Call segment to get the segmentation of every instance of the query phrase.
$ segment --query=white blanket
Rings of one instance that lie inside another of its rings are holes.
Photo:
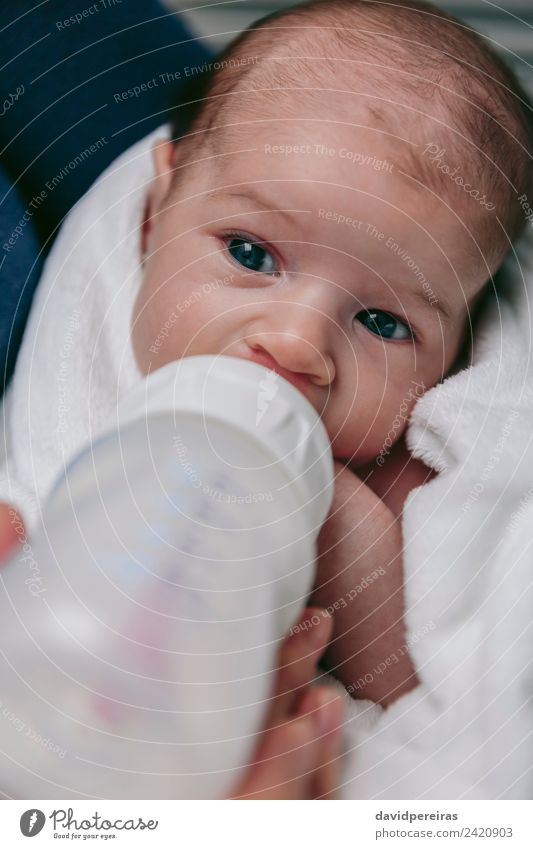
[[[130,320],[133,302],[141,280],[140,255],[138,237],[147,187],[153,174],[149,152],[152,142],[163,133],[155,131],[132,147],[113,162],[67,216],[46,262],[34,299],[12,380],[3,402],[6,462],[0,473],[0,497],[19,507],[29,532],[35,527],[40,515],[40,505],[68,460],[90,439],[95,437],[114,420],[118,399],[142,378],[134,359],[130,338]]]
[[[527,294],[533,295],[533,239],[522,240],[523,280],[518,269],[508,269],[508,294],[485,308],[475,344],[475,364],[427,392],[413,410],[407,437],[411,451],[441,474],[410,494],[404,510],[407,642],[422,684],[383,712],[370,702],[349,700],[342,793],[345,798],[530,798],[533,788],[531,731],[533,680],[530,664],[533,559],[530,544],[533,533],[533,463],[530,442],[533,431],[533,387],[530,364],[531,320]],[[169,132],[164,126],[125,152],[102,175],[67,218],[45,266],[5,404],[6,462],[0,473],[0,498],[18,506],[30,530],[39,522],[40,505],[67,461],[85,442],[113,422],[119,398],[142,377],[134,362],[129,330],[132,305],[141,277],[136,240],[152,166],[149,151],[153,141]]]

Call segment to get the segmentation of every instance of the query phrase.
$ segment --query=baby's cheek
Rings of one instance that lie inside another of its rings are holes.
[[[158,289],[152,286],[150,280],[145,278],[141,287],[135,303],[132,315],[132,345],[137,362],[141,372],[145,374],[167,361],[167,354],[168,344],[172,337],[172,331],[175,320],[173,316],[173,308],[164,289]]]
[[[382,452],[388,451],[401,436],[405,430],[411,409],[416,401],[416,395],[409,385],[405,387],[403,381],[395,384],[389,375],[386,381],[381,381],[375,374],[373,379],[360,382],[356,393],[352,394],[353,401],[335,421],[331,421],[328,430],[333,447],[334,455],[343,459],[351,458],[360,463],[365,463],[374,459]]]
[[[143,373],[155,370],[169,362],[182,357],[190,340],[189,324],[194,321],[197,299],[194,295],[194,289],[189,276],[183,279],[168,270],[168,262],[163,256],[159,259],[155,256],[147,266],[144,278],[134,307],[132,321],[132,343],[139,367]]]
[[[386,454],[405,432],[411,411],[419,398],[424,394],[424,386],[412,380],[408,385],[398,389],[383,405],[379,412],[373,430],[374,454],[375,458],[381,453]]]

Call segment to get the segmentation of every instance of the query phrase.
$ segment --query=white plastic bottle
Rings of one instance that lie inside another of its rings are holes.
[[[238,358],[201,356],[173,362],[149,376],[117,409],[117,421],[71,462],[46,501],[41,525],[28,544],[0,573],[0,788],[19,798],[222,798],[228,794],[250,758],[256,733],[261,730],[273,681],[273,667],[280,642],[303,606],[313,583],[317,536],[330,508],[333,491],[333,461],[327,432],[308,400],[277,373]]]

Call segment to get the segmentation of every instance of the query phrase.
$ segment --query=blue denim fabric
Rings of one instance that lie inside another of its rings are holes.
[[[152,0],[31,0],[3,0],[0,34],[1,78],[0,129],[0,394],[11,375],[40,270],[62,219],[105,167],[125,149],[171,117],[170,110],[194,72],[213,56],[202,39],[194,39],[179,17]]]

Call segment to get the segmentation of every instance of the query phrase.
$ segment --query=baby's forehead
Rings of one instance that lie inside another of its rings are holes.
[[[189,146],[194,158],[196,141],[206,142],[212,153],[232,156],[253,124],[277,126],[307,119],[339,128],[351,125],[359,131],[362,123],[376,131],[376,146],[383,150],[385,137],[389,141],[388,157],[402,174],[453,207],[497,257],[507,245],[492,210],[499,210],[512,239],[524,217],[512,197],[511,186],[526,190],[529,142],[525,142],[525,120],[513,99],[516,86],[480,38],[452,18],[424,3],[354,3],[333,1],[308,4],[262,23],[248,32],[224,56],[193,129],[198,131]],[[308,131],[303,127],[301,143],[307,142]],[[365,107],[367,115],[362,121],[357,119]]]
[[[418,87],[397,79],[395,84],[386,68],[364,49],[347,48],[334,28],[319,25],[327,18],[322,10],[316,10],[311,20],[306,16],[305,27],[291,29],[280,38],[276,31],[263,33],[251,54],[240,58],[246,60],[246,69],[227,68],[225,83],[228,87],[229,103],[224,99],[210,143],[216,153],[228,153],[250,129],[258,128],[267,141],[276,141],[266,137],[278,135],[279,142],[295,144],[293,126],[297,125],[303,146],[311,135],[336,128],[340,138],[352,129],[354,144],[365,129],[374,135],[375,146],[382,149],[388,145],[390,155],[405,167],[414,161],[404,146],[415,147],[428,137],[434,135],[428,127],[432,119],[426,115],[427,103]],[[432,105],[434,119],[444,124],[453,123],[453,118],[443,104]],[[415,60],[415,50],[407,44],[402,47],[406,65]]]
[[[323,91],[323,103],[327,106],[336,90],[357,94],[382,95],[384,102],[395,102],[398,95],[405,94],[409,100],[428,93],[413,81],[397,73],[403,65],[412,77],[418,72],[418,78],[423,81],[424,73],[421,67],[421,43],[416,40],[417,28],[413,27],[412,38],[399,37],[394,21],[396,9],[379,4],[366,5],[355,3],[350,12],[350,28],[343,27],[332,15],[327,3],[317,4],[303,10],[296,8],[273,28],[263,27],[252,33],[248,41],[225,66],[222,61],[219,79],[223,89],[242,93],[259,92],[275,104],[282,95],[292,93],[295,101]],[[243,96],[238,105],[245,111],[251,100]],[[367,19],[367,12],[371,13],[372,20]]]

